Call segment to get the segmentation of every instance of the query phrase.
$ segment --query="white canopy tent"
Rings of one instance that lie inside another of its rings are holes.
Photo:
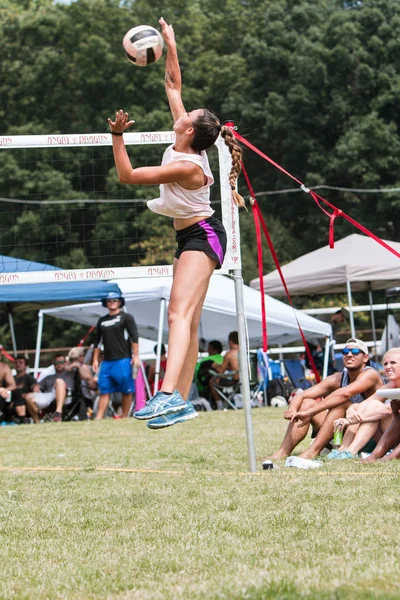
[[[171,277],[159,277],[154,279],[127,279],[115,281],[125,297],[127,311],[133,314],[141,337],[154,340],[167,342],[168,328],[166,308],[169,300],[172,281]],[[220,339],[222,343],[226,343],[229,332],[237,329],[237,319],[234,284],[231,278],[215,274],[211,279],[209,289],[204,303],[199,335],[207,340]],[[283,345],[299,339],[300,336],[293,309],[289,306],[271,297],[266,296],[267,324],[269,343]],[[90,326],[95,324],[101,315],[106,314],[106,310],[99,302],[59,307],[40,311],[41,319],[45,315],[61,318]],[[260,293],[244,285],[244,302],[250,346],[254,348],[261,346],[261,324]],[[299,311],[295,312],[307,339],[312,340],[331,337],[331,326]],[[40,339],[38,341],[40,350]]]
[[[154,279],[127,279],[115,281],[123,294],[126,302],[126,310],[134,316],[140,337],[157,341],[160,350],[161,342],[167,342],[168,336],[167,309],[172,282],[172,277],[158,277]],[[237,312],[235,298],[234,282],[231,278],[215,274],[211,279],[207,295],[203,307],[199,336],[207,340],[219,339],[222,343],[226,343],[229,332],[237,329]],[[294,311],[291,307],[267,295],[266,300],[268,338],[270,344],[284,345],[300,338]],[[106,309],[98,302],[93,303],[79,304],[41,310],[39,314],[39,321],[36,351],[36,362],[40,354],[44,314],[91,326],[96,324],[98,319],[106,313]],[[262,345],[260,298],[260,292],[243,285],[245,315],[249,339],[250,347],[255,348]],[[311,341],[326,338],[326,366],[332,329],[330,325],[299,311],[295,311],[306,338]],[[160,356],[156,357],[156,385],[158,382]],[[35,371],[39,368],[35,361]]]
[[[379,244],[372,238],[358,234],[353,234],[336,242],[333,250],[328,245],[300,257],[283,266],[282,271],[291,295],[326,294],[347,292],[352,337],[356,336],[353,317],[351,291],[368,291],[371,306],[372,304],[372,290],[387,289],[400,283],[400,261],[398,257]],[[284,296],[285,292],[280,279],[279,272],[276,270],[263,277],[265,292],[274,296]],[[384,240],[387,244],[400,254],[400,243]],[[253,279],[250,284],[254,289],[259,289],[259,279]],[[373,312],[371,314],[373,329],[375,331]]]

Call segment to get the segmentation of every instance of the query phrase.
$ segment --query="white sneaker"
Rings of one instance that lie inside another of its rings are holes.
[[[306,459],[299,457],[295,456],[291,456],[286,459],[285,467],[293,467],[301,469],[314,469],[322,467],[323,463],[321,461]]]
[[[362,458],[360,459],[365,459],[369,457],[371,453],[365,452],[361,452],[360,457]]]

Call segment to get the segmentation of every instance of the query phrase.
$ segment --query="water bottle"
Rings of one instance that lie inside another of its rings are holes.
[[[136,379],[138,374],[138,368],[134,363],[132,366],[132,379]]]
[[[338,449],[342,444],[343,438],[343,432],[339,430],[334,431],[333,444],[334,449]]]

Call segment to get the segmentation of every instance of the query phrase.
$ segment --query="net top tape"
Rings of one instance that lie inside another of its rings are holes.
[[[84,146],[112,146],[112,135],[109,133],[92,133],[90,134],[62,134],[38,135],[0,136],[0,149],[21,148],[65,147]],[[154,144],[172,144],[175,140],[175,133],[172,131],[162,131],[158,132],[128,132],[124,134],[124,140],[126,145]]]
[[[23,272],[0,272],[0,286],[14,284],[29,284],[60,283],[101,280],[106,281],[116,279],[149,278],[166,277],[172,277],[173,273],[173,265],[162,265],[159,266],[119,267],[89,268],[85,269],[49,270]],[[230,272],[228,268],[223,267],[217,274],[227,274]]]

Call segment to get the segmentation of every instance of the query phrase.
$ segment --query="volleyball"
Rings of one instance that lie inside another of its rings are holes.
[[[130,29],[123,38],[123,46],[128,60],[137,66],[143,67],[153,63],[160,59],[162,55],[164,43],[162,36],[158,30],[151,26],[142,25]]]

